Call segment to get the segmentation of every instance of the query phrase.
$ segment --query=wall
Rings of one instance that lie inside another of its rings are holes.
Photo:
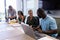
[[[60,18],[55,18],[57,23],[58,27],[60,27]]]
[[[58,31],[59,36],[60,34],[60,18],[55,18],[57,23]]]

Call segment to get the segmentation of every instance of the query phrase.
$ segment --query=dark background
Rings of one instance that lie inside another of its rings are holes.
[[[42,8],[46,10],[60,10],[60,0],[41,0],[39,1],[43,1],[43,7]]]

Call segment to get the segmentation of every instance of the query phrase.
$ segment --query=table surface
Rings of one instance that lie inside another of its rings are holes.
[[[8,24],[9,23],[0,23],[0,40],[36,40],[34,39],[29,36],[25,34],[21,26],[20,27],[16,27]],[[49,36],[46,37],[49,38],[53,40],[58,40]],[[45,38],[44,37],[44,39],[45,39]],[[41,39],[40,38],[40,40],[41,40]]]

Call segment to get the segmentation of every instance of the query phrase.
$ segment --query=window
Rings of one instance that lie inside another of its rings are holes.
[[[8,15],[6,14],[7,12],[9,4],[10,5],[16,10],[17,9],[16,6],[16,0],[0,0],[0,18],[1,20],[5,20],[5,15]],[[6,8],[6,9],[5,10],[5,8]],[[5,14],[5,12],[6,12],[6,13]]]
[[[34,13],[34,6],[35,8],[34,1],[35,0],[27,0],[27,14],[29,9],[30,11],[30,9],[33,10]]]
[[[4,4],[4,0],[0,0],[0,20],[5,20],[5,11]]]
[[[17,9],[16,6],[16,0],[6,0],[6,6],[7,10],[10,4],[15,10]]]
[[[42,8],[43,2],[40,0],[38,2],[38,8]]]

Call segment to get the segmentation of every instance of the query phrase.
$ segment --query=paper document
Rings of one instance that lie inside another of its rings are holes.
[[[54,40],[52,38],[44,37],[39,39],[37,40]]]

